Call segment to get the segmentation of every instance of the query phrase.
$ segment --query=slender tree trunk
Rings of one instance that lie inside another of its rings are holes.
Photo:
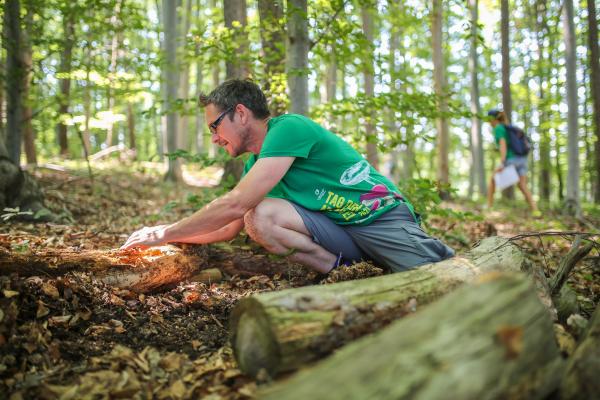
[[[226,60],[226,73],[227,79],[231,79],[236,78],[241,79],[249,76],[249,67],[246,58],[248,51],[248,44],[247,35],[244,30],[247,25],[247,9],[246,0],[223,0],[224,20],[226,28],[234,31],[233,36],[235,48],[235,54],[231,54],[232,58]],[[234,27],[236,21],[240,24],[238,28]]]
[[[5,75],[5,64],[4,51],[0,50],[0,142],[4,142],[5,140],[4,120],[5,114],[4,112],[5,108],[5,95],[4,97],[5,89],[5,82],[6,84]],[[1,49],[4,49],[4,45],[3,34],[0,34],[0,43],[1,41],[0,48]]]
[[[23,63],[22,56],[22,41],[20,7],[20,0],[6,0],[4,12],[4,44],[7,56],[6,69],[6,82],[7,104],[6,147],[9,157],[15,164],[19,165],[20,161],[22,136],[23,102],[23,77],[26,73]]]
[[[509,21],[510,17],[509,10],[509,0],[501,0],[501,42],[502,64],[502,95],[503,109],[509,121],[512,122],[512,102],[510,86],[510,60],[509,27]]]
[[[268,98],[271,113],[276,116],[285,113],[287,106],[285,92],[286,88],[285,81],[285,63],[286,49],[285,42],[286,38],[285,31],[285,26],[282,21],[284,16],[284,5],[282,0],[258,0],[258,9],[260,20],[260,29],[262,58],[264,65],[264,76],[262,80],[262,88]]]
[[[593,186],[594,190],[594,200],[597,204],[600,203],[600,60],[599,62],[600,54],[598,42],[598,31],[595,0],[587,0],[588,20],[588,53],[590,64],[590,82],[593,105],[593,130],[596,136],[595,145],[595,167],[594,182]]]
[[[242,79],[247,77],[249,73],[248,65],[244,58],[248,53],[248,43],[244,29],[247,25],[247,19],[246,0],[223,0],[224,12],[224,19],[226,27],[234,30],[234,37],[237,43],[236,58],[226,61],[226,79]],[[232,185],[238,182],[243,172],[244,164],[241,159],[231,159],[226,162],[220,184],[226,186]],[[242,29],[233,27],[238,24]]]
[[[107,90],[107,107],[109,112],[113,112],[115,104],[115,98],[113,90],[113,83],[116,77],[118,56],[122,34],[118,30],[121,23],[121,17],[120,15],[122,4],[124,0],[117,0],[114,11],[110,21],[115,30],[114,35],[111,41],[111,54],[109,72],[109,84]],[[105,144],[107,147],[112,145],[113,141],[114,124],[112,121],[108,126],[106,135]]]
[[[194,147],[197,154],[203,154],[206,152],[206,148],[204,135],[205,129],[204,112],[200,107],[196,107],[195,120],[196,118]],[[196,90],[195,96],[197,100],[202,91],[203,77],[203,64],[205,59],[200,55],[200,46],[198,43],[195,48],[196,70],[195,82]],[[195,22],[200,29],[204,23],[201,21],[201,14],[202,4],[201,0],[196,0],[196,7],[194,14],[196,19]]]
[[[581,212],[580,203],[580,191],[579,184],[580,174],[579,151],[578,116],[577,86],[576,75],[576,43],[574,21],[573,0],[565,0],[563,16],[566,60],[568,119],[568,172],[567,179],[566,210],[569,214],[579,216]]]
[[[472,154],[474,178],[474,183],[476,183],[480,197],[485,197],[487,191],[483,152],[482,128],[481,121],[478,116],[481,114],[481,108],[479,100],[478,63],[478,17],[478,0],[469,0],[469,6],[471,17],[471,43],[469,63],[469,68],[471,79],[470,91],[471,97],[470,101],[471,113],[474,115],[471,120],[471,134]]]
[[[547,120],[548,116],[546,109],[548,100],[545,92],[544,85],[548,78],[547,60],[544,43],[544,33],[548,32],[546,18],[547,10],[545,1],[541,1],[535,4],[536,26],[536,35],[538,51],[538,61],[539,95],[539,103],[538,110],[540,125],[540,144],[539,149],[540,153],[539,184],[539,190],[540,198],[547,202],[550,200],[551,191],[550,178],[551,174],[550,149],[550,138],[548,129],[541,125]]]
[[[178,38],[178,29],[177,0],[163,0],[164,38],[164,49],[166,57],[164,76],[165,80],[164,92],[165,100],[165,107],[167,108],[166,125],[167,151],[171,153],[175,152],[178,147],[178,127],[177,114],[173,107],[177,98],[180,77],[179,74],[179,55],[177,49],[179,43]],[[168,169],[165,179],[171,181],[178,182],[182,180],[181,160],[177,159],[173,160],[169,158],[168,165]]]
[[[136,158],[137,149],[136,148],[135,124],[135,116],[132,103],[128,101],[127,106],[127,118],[128,124],[129,144],[129,148],[133,151],[134,159]]]
[[[89,45],[85,52],[86,56],[85,67],[86,75],[85,82],[85,86],[83,90],[84,123],[83,131],[82,133],[84,150],[84,154],[91,154],[90,126],[89,126],[91,115],[91,82],[90,78],[91,66],[91,48]]]
[[[446,97],[447,93],[447,84],[445,66],[443,52],[443,31],[442,27],[443,21],[443,5],[441,0],[433,0],[432,23],[432,36],[433,54],[434,76],[434,87],[435,93],[439,98],[439,109],[441,113],[447,113],[448,109]],[[437,179],[443,184],[449,184],[449,167],[448,163],[449,143],[448,121],[445,116],[441,116],[436,119],[437,137]],[[448,193],[442,193],[443,197],[448,197]]]
[[[188,102],[190,94],[190,88],[191,84],[190,79],[190,62],[183,57],[182,58],[182,63],[180,77],[179,98],[184,99],[184,110],[179,119],[178,140],[179,148],[190,149],[189,132],[189,127]],[[192,9],[192,0],[183,0],[184,7],[181,10],[181,16],[180,18],[182,22],[181,27],[182,29],[178,36],[182,39],[181,47],[184,53],[186,45],[185,41],[191,27]]]
[[[379,165],[379,158],[377,148],[377,134],[374,120],[375,116],[372,111],[370,116],[366,118],[365,127],[367,146],[367,159],[374,168],[378,169]],[[373,55],[363,62],[363,72],[365,96],[368,98],[374,98],[374,88],[375,84],[374,75]],[[371,9],[364,7],[361,10],[363,30],[367,43],[372,44],[374,40],[373,27],[374,23]]]
[[[33,12],[31,4],[26,3],[25,28],[22,32],[22,52],[23,50],[22,58],[24,71],[23,82],[23,112],[22,116],[23,132],[23,141],[27,164],[33,165],[37,164],[37,158],[35,144],[35,134],[33,130],[32,120],[33,116],[30,99],[30,95],[33,73],[33,65],[32,61],[33,51],[30,37],[33,27]]]
[[[288,6],[287,13],[288,43],[287,64],[288,84],[290,95],[290,110],[292,113],[308,115],[309,109],[308,82],[308,51],[309,49],[307,0],[288,0],[287,5]]]
[[[58,108],[59,117],[69,113],[70,92],[71,84],[71,78],[67,75],[71,73],[72,51],[74,43],[74,18],[73,11],[66,5],[63,10],[63,31],[64,35],[63,48],[61,55],[60,68],[60,72],[65,75],[59,79],[59,110]],[[56,128],[58,141],[60,150],[60,155],[64,157],[68,155],[67,125],[60,119]]]

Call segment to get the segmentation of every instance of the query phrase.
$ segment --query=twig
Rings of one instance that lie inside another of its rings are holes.
[[[552,295],[555,295],[559,293],[562,287],[567,280],[571,272],[577,263],[587,255],[591,251],[594,246],[594,243],[589,243],[582,247],[581,245],[582,241],[582,236],[577,236],[570,250],[567,254],[561,261],[556,273],[552,277],[549,282]]]
[[[91,188],[89,193],[93,195],[94,189],[94,178],[91,167],[89,159],[88,151],[83,136],[82,132],[78,129],[78,135],[81,141],[87,166],[90,179]]]
[[[341,5],[330,18],[326,23],[326,27],[316,39],[310,43],[310,44],[309,50],[313,50],[311,49],[322,40],[325,35],[326,32],[332,23],[337,17],[340,12],[345,8],[347,2],[348,1],[344,0]]]

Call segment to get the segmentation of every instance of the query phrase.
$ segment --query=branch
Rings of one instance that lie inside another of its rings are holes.
[[[320,42],[323,38],[328,30],[328,29],[341,11],[345,8],[347,1],[348,0],[344,0],[341,5],[330,18],[327,22],[324,29],[323,29],[321,33],[315,40],[311,42],[309,49],[310,50],[312,50],[314,46]]]
[[[581,248],[582,236],[577,236],[570,250],[567,254],[561,261],[556,273],[552,277],[549,282],[552,295],[555,295],[559,293],[562,287],[567,280],[571,272],[577,263],[581,260],[591,251],[594,246],[594,243],[589,243],[582,247]]]

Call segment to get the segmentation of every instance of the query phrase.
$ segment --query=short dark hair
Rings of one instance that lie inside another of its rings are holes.
[[[253,112],[254,116],[259,119],[267,118],[270,114],[267,102],[266,97],[258,85],[249,79],[232,79],[224,82],[207,95],[203,93],[199,95],[199,103],[201,107],[205,107],[210,104],[213,104],[221,110],[233,109],[238,104],[242,104]]]

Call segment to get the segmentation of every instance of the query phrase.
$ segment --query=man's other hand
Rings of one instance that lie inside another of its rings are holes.
[[[169,225],[161,225],[153,227],[145,227],[131,234],[123,246],[121,246],[120,250],[131,249],[129,248],[138,247],[144,249],[150,247],[160,245],[166,243],[165,236],[166,229]]]

